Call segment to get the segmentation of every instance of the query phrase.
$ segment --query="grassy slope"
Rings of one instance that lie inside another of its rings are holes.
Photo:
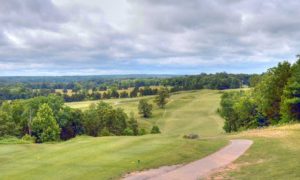
[[[218,106],[220,94],[215,91],[203,91],[186,92],[173,95],[166,110],[156,109],[155,108],[153,118],[147,120],[139,118],[139,121],[143,127],[149,128],[154,124],[158,124],[163,132],[161,135],[149,135],[138,137],[101,137],[97,138],[87,137],[79,137],[69,141],[55,144],[22,144],[0,145],[0,179],[84,179],[103,179],[116,178],[129,171],[133,171],[141,169],[157,167],[163,165],[187,162],[200,158],[215,151],[226,144],[228,142],[223,138],[213,139],[187,140],[182,138],[183,134],[192,132],[197,133],[204,138],[208,136],[214,136],[222,134],[221,126],[223,122],[221,118],[215,113]],[[115,106],[125,108],[126,113],[132,111],[137,114],[136,110],[138,99],[124,99],[120,100],[106,100]],[[84,103],[71,103],[70,106],[83,109],[87,107],[91,102]],[[136,162],[140,160],[140,165]]]
[[[240,158],[232,165],[225,169],[223,172],[213,175],[213,178],[217,177],[219,178],[221,177],[225,179],[243,179],[247,180],[252,179],[254,180],[259,179],[300,179],[300,124],[296,124],[294,125],[288,125],[280,127],[272,127],[264,129],[258,130],[251,130],[234,135],[231,135],[227,138],[245,138],[254,140],[254,143],[247,153]]]

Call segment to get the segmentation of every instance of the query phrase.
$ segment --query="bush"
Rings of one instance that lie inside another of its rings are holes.
[[[106,127],[102,129],[100,135],[101,136],[110,136],[111,134],[107,128]]]
[[[133,130],[129,128],[126,128],[123,133],[124,135],[129,136],[133,136],[134,134]]]
[[[157,134],[161,133],[159,127],[155,125],[152,127],[151,134]]]
[[[26,134],[22,137],[22,141],[30,142],[34,143],[36,140],[37,139],[33,136],[28,135],[30,134]]]
[[[190,133],[192,134],[184,135],[183,138],[188,139],[197,139],[200,137],[198,136],[200,135],[196,134]]]
[[[148,133],[146,131],[143,127],[142,129],[140,129],[138,134],[140,135],[144,135]]]

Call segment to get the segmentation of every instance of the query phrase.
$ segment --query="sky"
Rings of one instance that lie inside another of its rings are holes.
[[[0,0],[0,76],[12,76],[19,75],[23,76],[42,75],[91,75],[114,74],[192,74],[221,72],[240,73],[260,73],[284,60],[294,62],[300,48],[300,1],[291,0],[182,0],[79,0]]]

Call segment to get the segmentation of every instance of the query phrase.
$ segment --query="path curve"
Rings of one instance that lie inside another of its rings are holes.
[[[195,180],[206,176],[214,170],[225,166],[238,159],[241,155],[245,153],[248,148],[252,145],[253,141],[249,140],[237,139],[235,140],[231,140],[229,145],[225,146],[220,150],[206,157],[196,161],[190,163],[185,165],[180,165],[166,166],[151,170],[134,173],[128,174],[123,180]]]

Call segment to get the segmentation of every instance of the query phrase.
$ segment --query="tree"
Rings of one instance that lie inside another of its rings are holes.
[[[68,91],[65,87],[63,90],[64,95],[65,94],[69,93],[68,92]]]
[[[269,69],[267,73],[263,75],[261,80],[259,84],[255,87],[255,98],[257,102],[258,107],[258,111],[262,113],[262,115],[266,116],[269,121],[268,123],[271,124],[277,124],[281,117],[280,115],[280,111],[281,101],[284,89],[291,75],[291,71],[290,64],[286,61],[282,63],[277,64],[279,66]]]
[[[240,94],[236,92],[224,92],[226,93],[222,94],[221,101],[220,106],[221,104],[221,108],[219,111],[220,114],[225,120],[223,128],[226,132],[238,131],[238,126],[237,122],[238,120],[238,116],[234,110],[234,105],[238,98],[239,98]]]
[[[110,105],[104,102],[100,102],[96,105],[94,104],[89,107],[89,109],[84,112],[84,118],[83,123],[85,131],[85,133],[92,136],[96,136],[103,135],[102,130],[108,131],[110,134],[117,135],[122,135],[124,131],[127,126],[126,119],[127,121],[127,115],[123,110],[119,108],[115,109]]]
[[[82,134],[83,132],[83,124],[82,126],[83,119],[83,115],[80,109],[73,109],[69,107],[64,107],[59,111],[58,118],[58,123],[61,129],[60,137],[62,140],[66,140],[74,137],[79,134]]]
[[[124,130],[127,126],[126,119],[127,121],[127,114],[122,110],[124,109],[119,108],[115,109],[111,108],[105,115],[106,126],[111,133],[115,135],[122,135]]]
[[[255,101],[252,96],[251,92],[245,92],[241,94],[238,101],[236,101],[233,107],[234,113],[237,114],[237,119],[238,119],[237,123],[237,127],[239,130],[242,129],[256,128],[256,127],[264,125],[263,122],[259,122],[259,120],[257,117],[258,112],[257,111],[257,105]]]
[[[138,87],[134,87],[134,89],[130,92],[130,96],[131,98],[136,97],[137,97],[139,89]]]
[[[84,110],[83,119],[83,124],[85,133],[88,135],[96,137],[97,136],[101,133],[100,131],[104,124],[103,120],[98,117],[98,114],[97,109],[95,104],[91,104],[87,110],[85,112]]]
[[[128,123],[128,128],[132,130],[133,134],[134,135],[138,135],[139,133],[138,127],[138,123],[134,116],[133,111],[132,113],[131,111],[130,116]]]
[[[116,88],[112,88],[110,92],[109,90],[110,93],[109,93],[112,98],[119,98],[119,94]]]
[[[250,87],[254,87],[259,83],[261,79],[261,75],[256,75],[256,74],[252,76],[249,78],[249,85]]]
[[[8,135],[15,136],[19,135],[20,128],[13,120],[9,113],[5,112],[1,110],[0,111],[0,137],[3,136]]]
[[[110,94],[106,92],[103,92],[102,97],[104,99],[110,99]]]
[[[292,74],[284,90],[284,92],[282,96],[282,101],[281,108],[280,112],[283,118],[282,118],[281,122],[283,122],[300,121],[300,57],[297,62],[293,65],[292,70]]]
[[[126,91],[122,91],[120,94],[120,98],[128,98],[129,96],[127,92]]]
[[[37,116],[33,119],[32,124],[32,128],[33,134],[36,138],[37,142],[44,142],[51,141],[55,141],[59,139],[60,131],[59,125],[57,123],[53,114],[53,112],[51,108],[50,108],[48,104],[42,104],[39,109],[37,113]]]
[[[139,112],[139,114],[140,114],[145,118],[149,118],[152,114],[152,104],[148,103],[149,102],[145,99],[141,99],[139,102],[138,108]]]
[[[76,94],[82,89],[82,85],[80,83],[77,83],[73,86],[75,87],[71,90]]]
[[[164,108],[167,103],[167,99],[170,97],[168,88],[167,87],[163,87],[165,88],[161,88],[158,92],[158,95],[156,96],[154,102],[155,100],[155,102],[160,108]]]

